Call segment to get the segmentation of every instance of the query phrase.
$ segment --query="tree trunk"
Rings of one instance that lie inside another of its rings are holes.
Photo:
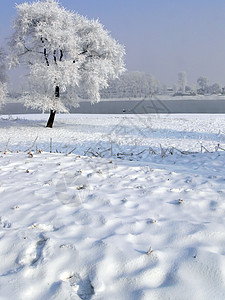
[[[55,110],[50,110],[50,114],[46,127],[52,128],[53,126],[55,116],[56,112]]]
[[[50,114],[46,127],[52,128],[53,126],[55,116],[56,112],[56,111],[51,109],[50,112]],[[59,91],[59,86],[56,86],[55,89],[55,98],[58,99],[60,94]]]

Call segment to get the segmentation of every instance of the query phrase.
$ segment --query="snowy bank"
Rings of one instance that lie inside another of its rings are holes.
[[[132,299],[208,300],[225,298],[225,235],[224,231],[225,164],[224,116],[192,116],[184,115],[154,116],[149,120],[147,115],[137,119],[137,116],[88,116],[66,115],[58,116],[53,130],[44,128],[46,115],[21,116],[11,118],[1,117],[0,124],[0,222],[0,299]],[[170,147],[175,152],[166,151]],[[139,154],[144,148],[149,150]],[[149,151],[150,146],[155,153]],[[119,150],[123,155],[117,155]]]

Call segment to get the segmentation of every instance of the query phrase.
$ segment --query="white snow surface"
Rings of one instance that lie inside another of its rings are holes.
[[[200,300],[225,299],[225,121],[225,115],[56,115],[54,129],[45,128],[47,115],[34,115],[0,116],[0,296],[0,300],[29,299],[75,299],[168,300]]]

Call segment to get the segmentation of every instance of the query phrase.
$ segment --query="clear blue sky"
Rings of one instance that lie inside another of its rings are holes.
[[[163,83],[171,84],[177,81],[177,72],[186,70],[189,83],[196,82],[197,78],[202,75],[208,77],[211,82],[219,82],[225,86],[225,4],[224,0],[61,0],[60,2],[64,7],[75,11],[90,18],[98,18],[104,24],[105,28],[111,32],[112,36],[125,46],[126,50],[126,66],[128,70],[136,70],[148,72],[154,75]],[[6,37],[10,34],[13,17],[16,16],[15,3],[22,3],[26,1],[0,0],[0,43],[4,46]]]

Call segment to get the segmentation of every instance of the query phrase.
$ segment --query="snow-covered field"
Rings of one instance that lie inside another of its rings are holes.
[[[47,115],[0,116],[0,300],[29,299],[56,299],[60,300],[73,299],[134,300],[138,299],[153,300],[220,300],[225,299],[225,121],[225,115],[57,115],[54,129],[45,128]]]

